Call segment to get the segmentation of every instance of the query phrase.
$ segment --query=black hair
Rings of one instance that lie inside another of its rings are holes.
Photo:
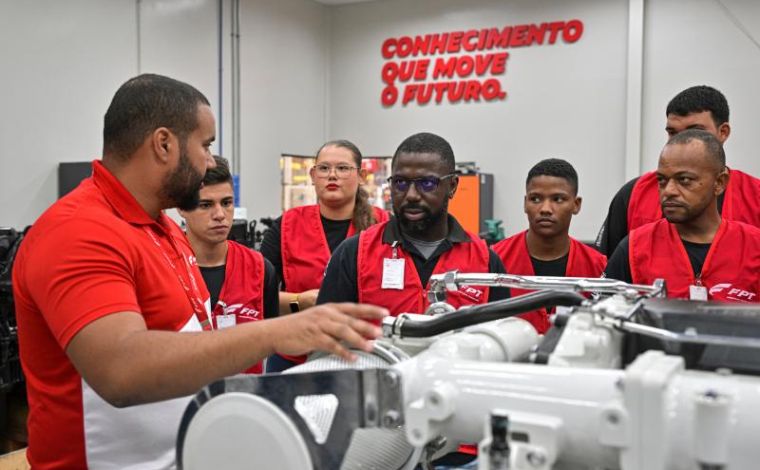
[[[453,151],[449,143],[441,137],[435,134],[423,132],[411,136],[405,139],[399,146],[393,156],[392,161],[392,167],[395,166],[396,159],[402,153],[429,153],[439,155],[449,172],[455,172],[455,159]]]
[[[729,121],[729,108],[728,103],[724,95],[718,90],[705,84],[688,88],[677,94],[668,104],[666,110],[666,116],[672,114],[684,117],[694,113],[709,111],[716,126],[716,127]]]
[[[222,157],[214,155],[215,167],[207,170],[204,177],[203,182],[204,186],[209,186],[218,184],[227,183],[233,184],[233,179],[229,167],[228,160]]]
[[[725,152],[722,145],[718,139],[711,133],[701,129],[687,129],[669,138],[666,146],[681,144],[680,145],[687,144],[694,140],[698,140],[703,143],[708,157],[712,158],[719,166],[719,170],[725,168],[726,162]]]
[[[198,105],[209,105],[207,98],[200,92],[189,84],[164,76],[153,74],[143,74],[129,80],[121,86],[114,96],[104,117],[103,140],[103,156],[110,156],[125,160],[137,150],[149,134],[159,127],[167,127],[183,141],[198,127],[197,115]]]
[[[355,229],[357,233],[367,228],[376,222],[373,209],[369,201],[369,195],[363,187],[359,186],[356,194],[352,220]],[[343,139],[338,139],[326,142],[319,148],[315,155],[317,158],[322,150],[328,147],[334,147],[343,148],[347,150],[351,153],[357,168],[361,169],[362,158],[362,154],[358,147],[350,141]]]
[[[578,176],[576,171],[570,163],[562,159],[554,158],[549,158],[541,161],[531,168],[526,179],[526,187],[533,178],[540,176],[549,176],[562,178],[568,181],[576,195],[578,192]]]

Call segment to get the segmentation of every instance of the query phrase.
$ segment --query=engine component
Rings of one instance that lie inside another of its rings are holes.
[[[470,326],[463,311],[430,315],[402,315],[384,324],[384,335],[372,356],[359,352],[360,363],[351,365],[333,356],[315,355],[289,374],[233,377],[207,386],[187,409],[179,432],[177,456],[180,468],[204,468],[223,461],[224,468],[411,469],[418,462],[463,443],[479,442],[478,470],[510,469],[619,469],[624,470],[753,469],[760,458],[760,448],[753,442],[760,429],[760,364],[756,350],[760,345],[760,307],[660,299],[665,285],[635,286],[619,283],[599,284],[594,280],[521,279],[528,283],[563,284],[559,293],[547,291],[482,307],[496,320]],[[519,309],[534,310],[536,299],[573,305],[559,316],[543,340],[527,322],[511,316]],[[484,282],[507,282],[493,275],[447,274],[449,288],[481,276]],[[577,293],[600,289],[614,295],[589,300]]]

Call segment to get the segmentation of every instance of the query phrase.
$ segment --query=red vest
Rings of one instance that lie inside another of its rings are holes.
[[[729,180],[725,193],[721,213],[723,219],[734,220],[760,227],[760,179],[737,170],[730,169]],[[655,172],[648,172],[641,176],[634,185],[628,207],[627,219],[629,232],[634,229],[648,223],[654,222],[662,218],[657,179]]]
[[[405,259],[403,290],[381,288],[384,258],[393,258],[393,250],[390,244],[382,243],[383,233],[388,222],[384,222],[371,227],[360,234],[357,261],[358,283],[358,294],[359,302],[373,304],[387,308],[393,316],[403,313],[423,313],[429,304],[426,294],[427,286],[423,288],[412,257],[398,245],[396,257]],[[454,269],[464,273],[489,273],[489,250],[485,242],[476,236],[468,233],[471,242],[454,243],[452,249],[442,254],[434,269],[433,274],[441,274]],[[487,303],[488,299],[488,288],[466,286],[455,292],[447,292],[447,302],[456,308],[467,305]]]
[[[263,305],[265,269],[263,256],[258,252],[232,241],[228,240],[228,251],[226,260],[225,277],[219,296],[219,300],[212,310],[215,328],[218,328],[218,316],[225,314],[235,314],[236,324],[244,323],[263,319]],[[258,362],[244,372],[257,374],[262,372],[262,363]]]
[[[718,300],[738,302],[760,302],[760,229],[749,225],[724,219],[713,240],[702,268],[699,283],[708,289],[708,300]],[[629,234],[629,261],[633,283],[650,285],[656,278],[665,278],[669,298],[689,298],[689,286],[697,283],[686,251],[675,226],[662,219],[657,222],[640,227]]]
[[[320,288],[331,253],[325,234],[320,215],[319,205],[308,205],[290,209],[283,214],[281,221],[281,248],[283,277],[288,291],[297,293]],[[375,222],[383,222],[389,219],[387,211],[373,206]],[[281,356],[298,364],[305,362],[306,356]],[[356,231],[352,221],[349,227],[346,238],[355,235]]]
[[[281,246],[283,278],[288,291],[297,293],[320,288],[327,264],[331,255],[330,249],[326,239],[318,205],[310,205],[293,208],[284,213],[281,220]],[[377,207],[373,207],[375,222],[382,222],[387,221],[389,217],[387,212]],[[356,232],[352,222],[346,238],[353,236]]]
[[[493,245],[492,248],[503,262],[508,273],[519,275],[534,276],[535,274],[528,249],[526,237],[527,231],[523,231]],[[570,237],[570,247],[565,274],[566,277],[600,277],[606,266],[607,260],[604,255],[574,239]],[[520,315],[520,317],[530,322],[541,335],[550,328],[549,316],[545,308]],[[511,288],[512,296],[522,295],[533,291]]]

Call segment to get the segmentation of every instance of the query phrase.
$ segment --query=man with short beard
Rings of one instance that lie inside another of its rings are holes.
[[[394,316],[403,313],[423,313],[429,304],[426,294],[430,276],[452,270],[481,273],[505,273],[504,266],[496,254],[476,235],[466,232],[452,215],[448,214],[448,202],[455,194],[458,182],[453,151],[448,142],[439,136],[429,133],[420,133],[411,136],[402,142],[394,154],[392,162],[392,175],[389,179],[394,216],[390,221],[372,226],[360,234],[344,241],[335,251],[328,265],[317,303],[349,301],[358,301],[386,307]],[[456,307],[486,302],[509,297],[509,289],[466,287],[457,292],[448,292],[447,302]]]
[[[725,191],[729,177],[725,162],[725,154],[719,140],[709,132],[697,129],[689,129],[674,135],[665,146],[661,153],[656,173],[661,208],[664,218],[632,230],[620,243],[610,259],[605,272],[606,277],[639,284],[651,284],[657,279],[665,279],[668,297],[698,300],[718,300],[738,302],[760,302],[760,228],[721,217],[717,208],[717,197]]]
[[[392,175],[389,179],[394,216],[389,221],[374,225],[359,234],[344,241],[335,251],[329,262],[317,301],[318,305],[325,302],[362,302],[387,308],[393,316],[403,313],[423,313],[429,305],[427,293],[430,276],[454,270],[465,273],[505,273],[502,261],[477,235],[466,232],[453,216],[448,213],[448,202],[455,194],[458,183],[453,150],[446,140],[432,133],[419,133],[409,137],[400,144],[392,159]],[[446,302],[455,307],[478,304],[510,297],[509,288],[489,288],[466,286],[455,292],[447,292]],[[436,462],[441,465],[460,466],[471,460],[477,452],[473,445],[460,446],[459,453],[451,454]]]
[[[286,317],[256,321],[214,331],[209,321],[208,294],[189,243],[177,225],[161,211],[171,207],[194,208],[206,169],[215,167],[209,148],[215,137],[215,120],[207,99],[192,86],[160,75],[144,74],[125,82],[116,93],[104,117],[103,159],[93,161],[93,175],[43,213],[24,239],[14,265],[13,282],[21,360],[26,379],[29,404],[27,458],[34,469],[135,468],[163,469],[175,467],[175,445],[181,417],[195,392],[212,381],[241,372],[271,354],[305,354],[317,349],[354,359],[347,347],[369,350],[380,329],[371,324],[387,314],[380,308],[347,304],[315,307]]]

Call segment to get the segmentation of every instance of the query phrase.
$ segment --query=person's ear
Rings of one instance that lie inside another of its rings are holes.
[[[173,134],[167,127],[159,127],[152,132],[150,137],[152,149],[158,160],[164,163],[168,163],[170,154],[173,149],[174,144],[172,141]]]
[[[714,189],[714,193],[716,197],[724,193],[730,178],[729,172],[727,167],[724,167],[722,171],[717,175],[715,182]]]
[[[574,199],[574,204],[573,215],[577,215],[580,211],[582,206],[582,197],[578,196],[577,195]]]
[[[450,187],[448,193],[448,198],[451,199],[453,198],[457,190],[458,186],[459,179],[457,175],[456,175],[450,178]]]
[[[718,126],[718,139],[721,143],[722,145],[729,137],[731,132],[731,128],[729,122],[725,122]]]
[[[366,169],[362,168],[361,167],[358,171],[359,179],[359,185],[363,185],[367,183],[367,177],[368,173]]]

